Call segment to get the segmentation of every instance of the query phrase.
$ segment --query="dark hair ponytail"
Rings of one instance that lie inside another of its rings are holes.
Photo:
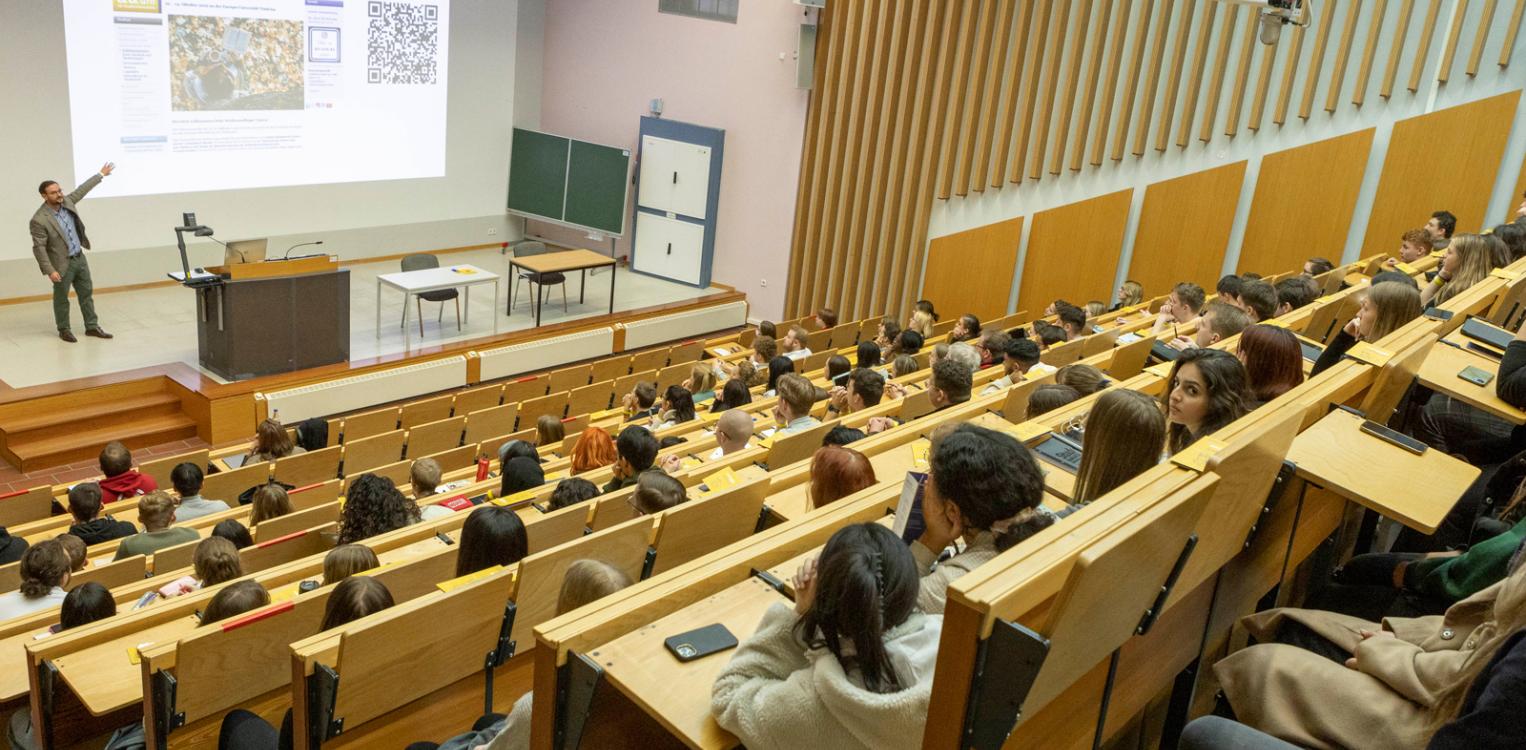
[[[931,475],[939,496],[958,507],[967,529],[993,531],[997,550],[1005,550],[1051,524],[1054,519],[1040,510],[1044,490],[1043,473],[1032,453],[1020,442],[1008,434],[968,424],[959,426],[941,440],[931,457]]]
[[[1005,551],[1053,524],[1055,517],[1036,508],[1028,508],[1018,514],[1005,529],[995,530],[994,535],[994,543],[998,552]]]
[[[838,659],[846,672],[857,668],[866,690],[877,693],[897,692],[908,687],[896,672],[885,648],[885,633],[902,623],[913,613],[920,585],[915,562],[906,545],[891,530],[879,524],[867,523],[845,527],[830,537],[818,561],[816,588],[812,608],[797,621],[797,636],[812,648],[827,647]],[[845,655],[844,640],[852,645],[852,655]]]

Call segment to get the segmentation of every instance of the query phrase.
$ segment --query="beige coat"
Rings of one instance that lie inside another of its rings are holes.
[[[1213,668],[1240,721],[1301,746],[1313,748],[1377,747],[1388,748],[1420,748],[1426,745],[1430,710],[1440,691],[1465,671],[1478,648],[1496,634],[1497,622],[1526,604],[1526,565],[1508,578],[1453,605],[1444,615],[1415,618],[1389,618],[1380,624],[1321,610],[1278,609],[1245,617],[1241,623],[1259,641],[1271,641],[1284,620],[1298,621],[1356,655],[1358,668],[1353,669],[1306,650],[1284,644],[1264,643],[1246,648],[1218,662]],[[1382,628],[1395,636],[1361,639],[1358,630],[1376,631]]]
[[[948,585],[954,580],[974,570],[998,555],[994,534],[989,530],[979,532],[960,553],[940,563],[936,561],[942,550],[931,550],[919,542],[914,542],[909,546],[922,576],[917,603],[918,610],[930,614],[942,614],[945,609]]]

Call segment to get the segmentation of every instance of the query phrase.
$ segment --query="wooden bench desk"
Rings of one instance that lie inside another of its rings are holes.
[[[715,679],[728,663],[734,651],[721,652],[682,664],[666,648],[663,641],[670,636],[720,622],[741,642],[752,635],[766,610],[774,603],[790,601],[754,576],[590,651],[589,656],[603,667],[607,679],[689,748],[728,748],[737,746],[739,740],[719,726],[709,712],[710,696]]]
[[[1419,456],[1360,431],[1362,419],[1348,412],[1336,410],[1299,435],[1286,457],[1297,465],[1298,475],[1353,501],[1424,533],[1433,533],[1464,491],[1481,473],[1479,469],[1432,448]]]
[[[100,716],[142,701],[142,679],[140,667],[129,657],[129,650],[144,644],[175,640],[193,631],[198,625],[196,618],[187,616],[129,633],[57,658],[53,662],[66,683],[92,715]]]
[[[1469,365],[1497,375],[1499,363],[1482,355],[1440,342],[1432,348],[1419,369],[1418,378],[1421,384],[1452,397],[1469,405],[1518,425],[1526,424],[1526,412],[1503,401],[1496,393],[1497,377],[1486,385],[1480,386],[1459,377],[1459,373]]]

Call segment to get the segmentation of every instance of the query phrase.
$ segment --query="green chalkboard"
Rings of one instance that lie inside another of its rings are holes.
[[[630,155],[628,150],[593,144],[574,140],[571,144],[566,205],[564,219],[567,223],[599,229],[613,235],[623,235]]]
[[[624,234],[630,155],[629,150],[584,142],[544,133],[516,128],[513,132],[507,208],[512,212],[615,235]]]

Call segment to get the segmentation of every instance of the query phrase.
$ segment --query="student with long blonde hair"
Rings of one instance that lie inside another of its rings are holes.
[[[1453,237],[1443,256],[1440,269],[1432,280],[1421,293],[1422,307],[1441,304],[1486,278],[1495,267],[1496,260],[1508,256],[1508,251],[1501,240],[1491,235],[1461,234]]]
[[[1359,341],[1375,341],[1383,338],[1421,315],[1423,309],[1422,296],[1410,285],[1394,281],[1384,281],[1373,285],[1361,299],[1357,315],[1331,339],[1311,370],[1310,377],[1316,376],[1335,364]]]
[[[1084,505],[1106,494],[1159,462],[1166,437],[1166,419],[1157,401],[1143,392],[1124,389],[1115,389],[1100,395],[1088,415],[1085,424],[1085,448],[1077,471],[1072,500],[1075,505]]]

